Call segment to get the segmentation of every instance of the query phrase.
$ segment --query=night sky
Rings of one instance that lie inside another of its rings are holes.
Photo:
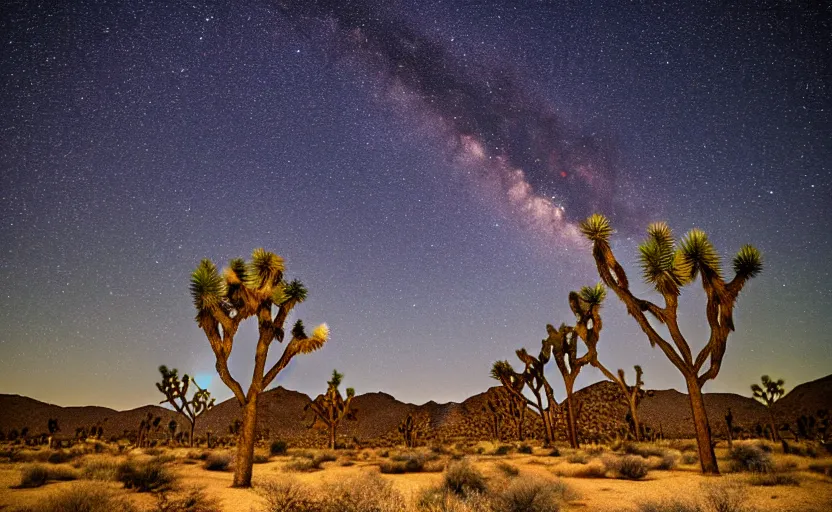
[[[360,393],[382,390],[408,402],[460,401],[497,383],[488,377],[492,361],[510,359],[521,345],[537,351],[547,323],[571,322],[568,291],[599,281],[588,245],[575,234],[576,223],[595,210],[607,214],[617,229],[612,246],[639,293],[650,295],[638,277],[637,246],[649,221],[666,220],[679,236],[694,226],[706,230],[727,264],[743,243],[754,243],[764,254],[765,272],[743,289],[721,374],[705,390],[745,393],[763,372],[786,380],[787,387],[832,373],[832,124],[830,103],[832,11],[828,2],[629,2],[481,1],[467,0],[176,2],[4,2],[0,10],[0,109],[0,392],[21,394],[60,405],[101,405],[124,409],[157,402],[160,363],[194,375],[221,400],[232,396],[215,375],[213,353],[196,325],[188,287],[190,273],[204,256],[222,265],[261,246],[285,257],[288,277],[304,281],[310,296],[293,314],[309,325],[328,322],[333,337],[319,353],[297,357],[275,383],[311,394],[322,392],[333,367]],[[607,298],[599,356],[610,368],[644,366],[646,387],[684,389],[683,378],[658,349],[652,349],[616,297]],[[692,285],[683,292],[681,325],[697,351],[707,337],[702,289]],[[247,387],[252,367],[255,324],[240,331],[231,361],[232,373]],[[584,369],[578,388],[600,379],[600,372]],[[552,364],[550,382],[561,379]]]

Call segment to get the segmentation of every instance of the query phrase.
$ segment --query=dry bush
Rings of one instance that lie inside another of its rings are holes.
[[[510,445],[499,445],[492,453],[492,455],[499,456],[503,456],[509,454],[512,450],[513,452],[514,447]]]
[[[697,504],[675,499],[671,500],[655,501],[644,502],[639,504],[637,510],[639,512],[704,512],[702,508]]]
[[[521,444],[517,450],[519,454],[533,454],[533,450],[532,447],[526,444]]]
[[[751,512],[753,509],[746,507],[747,491],[740,481],[729,478],[725,478],[720,481],[701,484],[701,492],[705,506],[705,510],[709,512]]]
[[[487,486],[484,476],[465,459],[460,461],[456,461],[448,466],[444,476],[443,487],[449,491],[461,496],[465,496],[474,493],[484,494],[487,490]]]
[[[505,476],[510,478],[515,477],[519,474],[519,469],[513,465],[502,461],[496,464],[496,468],[504,474]]]
[[[173,488],[177,480],[176,476],[159,460],[155,458],[147,461],[135,461],[129,460],[123,463],[119,466],[116,478],[119,482],[123,483],[125,488],[130,489],[134,489],[138,492],[153,492],[169,490]]]
[[[230,470],[234,458],[230,452],[211,452],[205,460],[203,467],[209,471],[226,471]]]
[[[262,464],[267,463],[271,460],[268,454],[260,453],[255,452],[253,456],[253,463],[256,464]]]
[[[571,463],[576,464],[587,464],[589,461],[589,456],[585,452],[579,451],[571,453],[567,456],[566,460]]]
[[[735,443],[733,450],[730,452],[731,468],[734,471],[748,471],[760,473],[764,473],[771,472],[774,468],[771,456],[761,447],[766,445],[743,443]]]
[[[607,472],[607,468],[605,464],[599,460],[594,460],[586,464],[580,465],[574,465],[570,467],[557,467],[554,471],[557,476],[579,478],[604,478]]]
[[[156,508],[155,512],[224,512],[218,500],[207,496],[202,488],[192,487],[176,494],[172,494],[168,492],[162,492],[156,493]]]
[[[748,480],[751,486],[763,486],[767,487],[776,486],[800,486],[800,480],[794,475],[785,472],[777,471],[772,471],[767,473],[754,473]]]
[[[556,512],[560,510],[563,497],[563,491],[553,483],[539,479],[516,479],[493,499],[493,512]]]
[[[697,464],[699,461],[698,453],[683,452],[681,459],[681,463],[687,465]]]
[[[259,492],[267,503],[261,512],[400,512],[407,509],[404,498],[377,474],[366,474],[359,477],[351,478],[330,485],[317,493],[310,487],[291,480],[283,480],[279,482],[267,482],[259,485]]]
[[[424,512],[493,512],[492,504],[488,496],[478,493],[472,493],[466,496],[460,496],[441,487],[437,487],[424,490],[417,503],[417,510]]]
[[[649,457],[648,460],[649,468],[659,470],[670,470],[675,469],[682,455],[677,450],[667,449],[661,457]]]
[[[258,492],[264,499],[267,505],[260,511],[265,512],[321,512],[318,503],[317,498],[308,487],[293,479],[282,479],[278,481],[269,481],[261,483],[257,487]]]
[[[127,500],[116,496],[108,489],[99,487],[92,484],[77,485],[50,496],[34,506],[18,509],[18,512],[111,512],[115,511],[124,512],[136,512],[136,508]],[[201,512],[195,510],[191,512]]]
[[[612,467],[608,466],[609,469],[613,469],[619,478],[633,480],[638,480],[644,478],[648,473],[648,465],[644,458],[637,455],[626,455],[614,461]]]
[[[119,461],[109,456],[98,456],[100,457],[89,458],[83,461],[81,468],[81,477],[86,480],[109,481],[116,481],[120,464]]]
[[[288,445],[285,441],[281,440],[276,440],[271,443],[270,448],[270,455],[275,456],[282,456],[287,454]]]
[[[21,470],[21,474],[19,488],[31,488],[43,486],[50,481],[64,481],[75,480],[79,477],[76,472],[70,468],[58,466],[57,467],[38,464],[24,466]]]
[[[647,458],[652,456],[657,457],[664,457],[667,451],[667,448],[648,443],[637,443],[627,442],[622,445],[624,453],[631,455],[638,455],[644,458]]]
[[[289,463],[284,466],[284,471],[307,472],[321,470],[323,462],[329,462],[337,460],[337,455],[329,451],[317,453],[309,452],[298,452],[299,458],[292,459]]]

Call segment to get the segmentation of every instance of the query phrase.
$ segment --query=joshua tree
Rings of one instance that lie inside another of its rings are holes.
[[[415,448],[416,432],[415,422],[411,414],[408,414],[398,427],[398,431],[402,434],[406,449],[407,448]]]
[[[521,400],[501,386],[494,389],[483,407],[483,411],[491,415],[491,428],[494,440],[501,440],[501,436],[502,426],[507,423],[513,430],[518,441],[524,441],[523,425],[525,421],[526,404],[525,400]]]
[[[729,407],[727,413],[725,416],[725,420],[727,428],[728,434],[728,445],[729,451],[733,451],[733,417],[732,412]]]
[[[547,325],[548,338],[542,342],[544,346],[550,346],[557,366],[564,380],[567,396],[566,400],[567,408],[567,432],[571,448],[578,448],[579,444],[576,423],[576,414],[573,397],[574,383],[582,368],[596,358],[596,347],[602,327],[600,315],[600,308],[605,296],[605,289],[599,284],[594,287],[583,287],[580,293],[574,292],[569,293],[569,305],[576,317],[576,323],[573,328],[562,323],[557,331],[552,325]],[[577,356],[579,339],[583,340],[587,348],[587,352],[581,357]]]
[[[543,340],[541,350],[538,357],[531,356],[524,348],[515,351],[518,358],[524,363],[525,367],[522,373],[516,372],[508,361],[497,361],[492,365],[491,377],[501,382],[504,388],[513,396],[536,409],[541,417],[544,427],[544,444],[548,446],[554,439],[554,416],[557,410],[557,406],[552,388],[545,376],[545,366],[551,357],[552,347],[548,340]],[[523,394],[523,389],[527,386],[534,396],[534,402]],[[546,406],[543,405],[542,395],[546,396]]]
[[[53,440],[54,434],[60,430],[57,419],[50,418],[48,421],[48,428],[49,436],[48,443],[50,450],[53,445]]]
[[[169,440],[170,444],[174,441],[176,434],[177,429],[178,427],[178,423],[174,420],[170,420],[168,424]]]
[[[664,300],[664,307],[633,295],[626,274],[614,255],[609,242],[613,231],[608,220],[597,213],[581,223],[580,230],[593,244],[592,253],[600,276],[605,285],[614,291],[646,335],[651,345],[658,346],[685,378],[697,439],[701,468],[704,473],[719,474],[719,469],[713,448],[702,392],[704,384],[718,375],[730,332],[734,330],[733,311],[738,296],[745,283],[763,270],[761,253],[751,245],[744,245],[733,260],[734,278],[730,281],[724,281],[719,256],[705,233],[697,228],[689,231],[677,245],[670,229],[664,222],[653,223],[648,227],[646,240],[639,246],[644,281],[653,286]],[[707,301],[706,316],[710,329],[708,342],[695,357],[677,322],[678,297],[682,287],[695,281],[700,276]],[[648,313],[666,328],[670,335],[670,342],[657,332],[644,313]]]
[[[285,334],[284,325],[293,308],[306,299],[307,289],[298,281],[285,282],[284,277],[284,262],[279,256],[263,249],[255,249],[250,262],[233,258],[222,276],[210,260],[204,259],[192,274],[190,289],[196,311],[196,322],[203,330],[215,355],[217,371],[224,384],[230,388],[242,409],[242,428],[237,447],[237,455],[233,483],[233,487],[251,487],[258,397],[296,355],[313,352],[321,348],[329,337],[329,328],[323,323],[308,336],[302,322],[298,319],[291,331],[291,338],[277,362],[266,372],[266,364],[271,343],[275,340],[282,344]],[[242,321],[252,317],[257,317],[259,335],[256,348],[253,375],[247,393],[229,371],[228,364],[237,331]]]
[[[757,384],[750,385],[753,394],[753,398],[764,404],[769,412],[772,441],[776,441],[780,438],[777,427],[774,410],[774,404],[785,394],[784,385],[784,380],[780,379],[776,381],[772,380],[768,375],[761,376],[762,387]]]
[[[210,392],[201,388],[196,381],[185,374],[180,381],[176,367],[170,370],[164,364],[158,368],[162,378],[156,385],[159,390],[166,398],[159,403],[168,403],[189,422],[189,446],[193,448],[193,436],[196,419],[213,407],[215,401],[210,396]],[[197,389],[189,400],[188,393],[191,383]]]
[[[354,420],[356,411],[350,407],[355,394],[354,388],[346,388],[347,397],[345,401],[338,389],[342,381],[344,375],[334,370],[331,379],[327,382],[328,388],[325,394],[320,394],[306,405],[305,410],[311,409],[316,417],[311,426],[320,423],[329,431],[329,449],[336,449],[336,439],[337,427],[343,419]]]

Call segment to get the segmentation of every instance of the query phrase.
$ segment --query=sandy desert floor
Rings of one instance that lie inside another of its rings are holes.
[[[699,472],[698,464],[679,464],[671,470],[651,469],[645,478],[636,481],[615,478],[615,473],[608,470],[603,478],[582,476],[588,466],[609,462],[619,456],[607,450],[598,449],[578,452],[563,449],[560,457],[549,456],[548,451],[537,447],[533,454],[488,455],[485,449],[483,454],[468,454],[463,457],[485,476],[488,484],[498,486],[512,478],[527,479],[537,478],[552,482],[563,481],[570,490],[561,510],[614,511],[638,511],[640,503],[674,499],[695,500],[700,498],[705,488],[730,482],[743,489],[744,505],[756,511],[832,511],[832,478],[808,468],[832,465],[832,457],[813,457],[772,454],[779,472],[788,474],[791,485],[752,486],[754,475],[742,472],[706,477]],[[335,482],[369,473],[380,474],[379,465],[404,450],[367,449],[337,452],[337,460],[321,463],[321,470],[305,471],[292,469],[293,464],[316,451],[290,450],[289,455],[270,457],[268,461],[254,466],[255,489],[231,489],[232,471],[208,471],[197,457],[204,449],[163,449],[162,454],[170,460],[165,465],[177,475],[179,487],[197,486],[203,488],[206,496],[216,499],[222,510],[259,512],[264,509],[264,500],[255,488],[263,482],[293,480],[319,490]],[[77,486],[96,486],[106,488],[130,501],[140,509],[150,511],[159,509],[153,493],[136,493],[113,481],[90,481],[82,478],[84,466],[92,461],[109,460],[113,463],[151,458],[140,450],[134,450],[125,455],[87,454],[63,464],[44,464],[76,472],[78,480],[50,482],[37,488],[17,488],[27,462],[0,462],[0,510],[9,511],[36,505],[47,497]],[[443,484],[443,471],[400,474],[382,474],[382,478],[411,503],[416,503],[424,491]],[[435,471],[463,454],[433,455]],[[729,469],[727,449],[718,449],[722,469]],[[518,470],[516,475],[508,475],[506,468]],[[422,448],[422,454],[431,455],[430,451]]]

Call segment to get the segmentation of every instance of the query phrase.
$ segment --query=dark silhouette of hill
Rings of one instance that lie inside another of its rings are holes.
[[[339,429],[339,440],[348,442],[356,439],[362,444],[394,445],[400,442],[399,425],[409,413],[418,422],[419,439],[447,442],[491,439],[493,421],[486,404],[496,388],[492,388],[460,402],[440,404],[432,401],[419,405],[404,403],[383,392],[374,392],[357,395],[353,403],[358,412],[356,421],[345,421]],[[154,404],[127,411],[118,411],[102,407],[61,407],[18,395],[0,395],[0,428],[3,432],[28,426],[31,436],[47,432],[47,419],[58,418],[62,437],[71,437],[77,429],[100,425],[104,428],[104,437],[120,436],[126,431],[135,431],[148,413],[161,417],[161,429],[154,437],[164,439],[167,425],[172,418],[184,427],[184,419],[174,412]],[[258,430],[269,437],[283,439],[295,445],[322,446],[327,442],[325,433],[308,427],[312,424],[312,414],[303,410],[311,398],[300,392],[278,387],[264,392],[258,403]],[[612,382],[602,381],[576,391],[580,434],[586,440],[605,440],[626,429],[625,415],[627,411],[617,387]],[[694,436],[687,395],[671,389],[654,391],[642,401],[639,411],[642,422],[669,438]],[[705,402],[714,434],[721,437],[725,432],[724,414],[731,408],[735,424],[747,428],[767,421],[767,412],[764,406],[751,398],[731,393],[705,393]],[[801,414],[815,414],[818,409],[832,409],[832,375],[797,386],[777,403],[778,421],[794,423]],[[195,434],[203,436],[209,431],[216,438],[230,435],[230,428],[240,416],[240,408],[235,399],[230,399],[216,405],[198,420]],[[541,437],[541,422],[535,412],[528,410],[526,432],[529,437]],[[516,432],[504,421],[500,431],[502,439],[513,440]],[[562,431],[565,421],[561,409],[556,422]]]

